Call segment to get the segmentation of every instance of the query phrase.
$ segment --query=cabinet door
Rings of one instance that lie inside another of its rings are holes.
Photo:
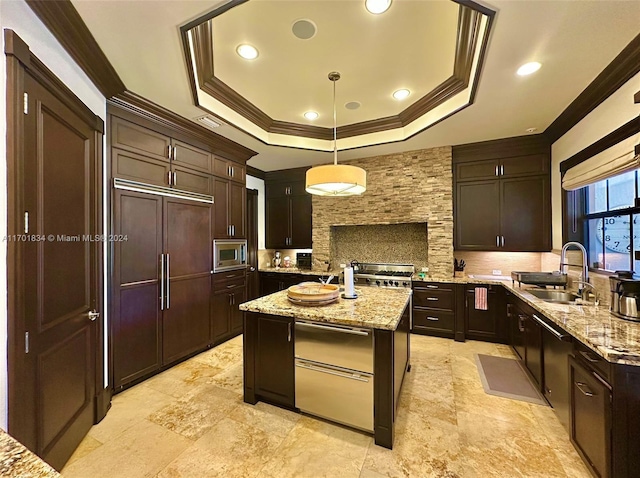
[[[576,360],[570,356],[571,402],[571,440],[582,453],[598,476],[605,478],[611,476],[611,392],[607,386],[599,380]]]
[[[246,189],[243,184],[233,183],[229,183],[229,224],[233,226],[232,232],[232,236],[236,238],[246,238],[245,223],[246,195]]]
[[[279,277],[279,274],[270,274],[260,273],[260,295],[263,296],[271,294],[280,291],[282,282]]]
[[[524,361],[525,355],[525,344],[524,340],[525,332],[525,315],[518,309],[514,307],[508,316],[510,333],[510,344],[514,349],[519,357]]]
[[[211,205],[185,200],[165,198],[165,250],[167,254],[167,272],[169,279],[166,293],[168,298],[163,315],[163,363],[170,363],[206,346],[210,340],[209,299],[210,301],[212,252],[211,241]]]
[[[488,289],[487,296],[487,310],[476,309],[475,304],[475,287],[468,288],[466,291],[466,305],[465,336],[470,339],[476,340],[499,341],[503,340],[503,329],[502,324],[505,313],[501,305],[501,299],[496,289],[489,286],[480,286]]]
[[[492,160],[485,160],[461,163],[457,163],[455,167],[456,177],[456,181],[464,181],[486,179],[497,178],[500,172],[499,169],[500,163],[498,159]]]
[[[112,146],[132,152],[141,154],[148,157],[169,162],[169,149],[171,142],[170,138],[161,134],[112,115],[111,118],[111,129],[110,134]]]
[[[114,200],[114,233],[127,235],[128,240],[114,243],[114,280],[113,357],[114,388],[118,388],[158,369],[161,364],[161,340],[160,283],[160,256],[163,252],[162,197],[147,194],[116,190]]]
[[[531,373],[537,383],[539,391],[540,389],[543,382],[542,371],[542,328],[540,324],[529,316],[525,315],[525,364],[527,368]]]
[[[229,293],[225,291],[212,293],[210,315],[213,342],[219,342],[231,334],[230,324],[230,310],[231,297]]]
[[[543,330],[542,340],[543,348],[543,372],[544,382],[543,393],[553,408],[556,415],[567,431],[570,431],[569,422],[570,398],[569,364],[568,359],[573,349],[573,344],[569,341],[564,341],[559,339],[546,330]]]
[[[312,248],[312,199],[310,194],[296,196],[291,196],[290,201],[290,211],[291,217],[290,221],[291,227],[291,236],[289,248],[296,248],[301,249],[308,248]]]
[[[209,174],[189,169],[172,163],[172,167],[174,174],[172,186],[177,189],[187,191],[209,195],[212,195],[213,191],[212,177]]]
[[[504,244],[501,250],[522,251],[549,251],[551,247],[550,206],[549,179],[545,176],[535,176],[522,178],[501,180],[501,234],[504,238]]]
[[[239,305],[247,300],[247,294],[246,287],[243,286],[232,290],[232,303],[230,311],[230,323],[231,331],[233,334],[242,332],[243,324],[243,312],[239,310]]]
[[[186,143],[176,140],[171,141],[174,149],[173,153],[172,162],[175,166],[179,166],[197,170],[208,173],[213,173],[213,162],[212,155],[207,151],[202,150]]]
[[[160,186],[169,187],[169,183],[170,163],[127,151],[112,148],[112,178],[118,178]]]
[[[234,162],[230,162],[231,172],[230,179],[235,182],[241,183],[244,185],[246,182],[246,170],[244,166],[240,164]]]
[[[521,176],[542,175],[547,173],[549,169],[550,158],[548,154],[536,154],[532,155],[520,156],[501,159],[501,165],[500,174],[502,178],[505,178]]]
[[[289,198],[285,196],[269,198],[266,201],[266,247],[269,249],[284,248],[288,248],[289,226]]]
[[[293,319],[270,316],[257,316],[256,321],[255,370],[256,394],[276,403],[291,407],[295,406],[294,363],[293,328]]]
[[[229,184],[228,180],[217,178],[213,178],[214,190],[214,234],[213,232],[214,238],[229,238],[229,218],[228,213],[229,191]]]
[[[496,180],[478,182],[458,183],[457,188],[455,207],[455,239],[456,249],[471,250],[495,250],[499,248],[497,241],[499,235],[500,221],[500,181]]]

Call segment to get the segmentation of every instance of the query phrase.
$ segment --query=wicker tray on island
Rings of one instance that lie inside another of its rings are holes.
[[[334,284],[324,284],[316,282],[305,282],[289,287],[287,291],[287,295],[289,300],[297,305],[316,306],[326,305],[335,301],[339,298],[339,286]]]

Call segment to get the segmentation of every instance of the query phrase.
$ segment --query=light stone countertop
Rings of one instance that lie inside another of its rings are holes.
[[[23,445],[4,431],[0,429],[0,476],[5,477],[34,478],[40,478],[57,477],[61,476],[58,472],[29,450]]]
[[[396,330],[406,306],[412,294],[411,289],[400,288],[396,289],[388,288],[363,287],[355,289],[358,296],[358,299],[346,299],[340,298],[334,303],[319,307],[302,306],[291,303],[288,299],[286,290],[277,292],[239,305],[240,310],[312,321],[359,327],[390,330]]]
[[[536,287],[525,285],[521,287],[509,280],[496,280],[469,278],[441,278],[431,276],[421,279],[416,276],[415,281],[470,284],[499,284],[538,311],[548,319],[559,326],[599,355],[612,363],[640,366],[640,322],[635,322],[622,319],[611,314],[607,306],[579,305],[562,304],[547,302],[537,298],[526,291]]]
[[[279,273],[299,274],[306,275],[311,275],[326,276],[333,275],[337,276],[342,271],[338,270],[327,271],[322,269],[301,269],[294,267],[287,267],[289,268],[282,267],[278,268],[272,267],[260,267],[258,272]]]

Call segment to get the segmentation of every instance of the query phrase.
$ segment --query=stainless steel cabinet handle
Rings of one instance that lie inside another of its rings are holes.
[[[589,397],[591,397],[595,395],[595,393],[594,393],[589,389],[587,384],[582,382],[574,382],[577,388],[585,395]]]
[[[168,310],[170,307],[170,255],[168,252],[166,255],[166,309]]]
[[[173,148],[173,160],[176,161],[177,161],[177,148],[175,145]]]
[[[426,299],[429,301],[437,301],[440,299],[433,297],[427,297]]]
[[[168,159],[172,160],[172,146],[170,145],[167,146],[168,152],[167,151],[168,156]]]
[[[229,306],[233,305],[232,304],[231,298],[231,294],[228,295]]]
[[[328,331],[339,333],[345,333],[349,334],[362,336],[366,336],[370,335],[370,331],[359,329],[346,328],[329,326],[325,326],[304,322],[296,322],[296,327],[304,327],[315,328]]]
[[[302,363],[298,362],[295,366],[322,373],[333,375],[344,378],[351,379],[364,382],[369,382],[369,379],[363,377],[358,375],[352,374],[342,373],[328,369],[324,368],[316,367],[312,365],[306,363]]]
[[[499,245],[499,237],[497,234],[496,239],[496,247],[499,247],[500,243]]]
[[[555,337],[559,340],[564,341],[570,340],[572,336],[565,334],[563,334],[542,320],[537,316],[534,313],[532,316],[534,320],[535,320]]]
[[[168,185],[171,185],[172,183],[172,172],[170,171],[168,171],[168,177],[167,182],[168,180]]]
[[[230,285],[227,285],[226,288],[229,289],[236,287],[236,285],[234,284]]]
[[[498,176],[499,174],[499,169],[497,168],[499,168],[497,164],[495,167],[495,176]]]
[[[292,322],[289,322],[288,325],[288,342],[291,342],[292,338]]]
[[[437,289],[440,287],[436,285],[426,285],[426,288],[431,289]]]
[[[504,240],[504,236],[501,236],[501,247],[504,247],[505,242]]]
[[[160,279],[160,289],[161,310],[164,310],[164,288],[165,284],[164,277],[164,254],[161,254],[161,258]]]
[[[236,293],[232,294],[232,305],[235,305],[235,294]]]
[[[504,165],[501,165],[500,168],[500,175],[504,175]]]
[[[88,312],[87,315],[90,321],[95,321],[100,315],[100,313],[96,311],[94,310]]]
[[[173,172],[173,185],[177,185],[177,173],[175,172]]]
[[[427,316],[426,319],[432,321],[439,321],[439,318],[430,316]]]

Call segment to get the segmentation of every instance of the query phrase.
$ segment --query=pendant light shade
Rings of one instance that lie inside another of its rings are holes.
[[[332,72],[327,76],[333,83],[333,105],[334,127],[334,164],[313,167],[306,172],[306,191],[311,194],[327,196],[349,196],[362,194],[366,189],[366,171],[359,167],[348,165],[338,165],[337,160],[337,135],[336,114],[335,83],[340,77],[339,72]]]

